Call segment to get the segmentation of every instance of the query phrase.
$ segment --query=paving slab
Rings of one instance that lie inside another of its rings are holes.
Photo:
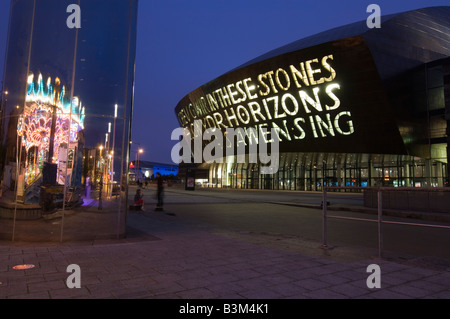
[[[131,214],[128,218],[129,227],[139,230],[137,237],[120,239],[71,243],[29,243],[0,241],[0,299],[210,299],[224,300],[229,299],[421,299],[450,299],[450,270],[445,263],[403,262],[386,259],[366,258],[367,254],[346,260],[335,257],[316,246],[317,252],[313,254],[307,253],[314,248],[300,249],[301,244],[287,247],[282,237],[278,246],[272,236],[219,229],[180,216],[184,206],[179,204],[170,212],[147,212],[140,214]],[[368,288],[366,282],[371,273],[366,271],[369,264],[379,264],[381,271],[381,288]],[[71,274],[66,268],[71,264],[78,264],[81,270],[81,288],[68,288],[66,281]],[[13,270],[16,264],[35,264],[34,268],[26,270]]]

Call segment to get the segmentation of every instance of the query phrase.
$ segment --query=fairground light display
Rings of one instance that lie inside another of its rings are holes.
[[[23,166],[27,169],[19,176],[18,193],[23,193],[19,190],[29,188],[37,181],[41,181],[44,162],[56,164],[57,170],[57,183],[65,185],[66,175],[69,179],[72,175],[74,154],[79,147],[80,138],[84,127],[85,110],[78,98],[74,97],[71,101],[67,99],[65,88],[57,77],[53,80],[49,77],[45,83],[40,73],[35,84],[33,73],[28,77],[26,103],[23,113],[18,120],[18,136],[21,137],[23,148],[26,152],[25,156],[18,156],[24,161]],[[26,197],[25,202],[29,202],[33,200]],[[66,186],[71,181],[67,180]]]

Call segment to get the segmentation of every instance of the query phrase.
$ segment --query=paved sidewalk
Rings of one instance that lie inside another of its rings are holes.
[[[263,238],[258,241],[245,240],[245,234],[235,234],[217,231],[199,223],[179,217],[174,210],[167,210],[173,213],[148,211],[142,214],[129,214],[130,235],[127,239],[65,244],[40,244],[0,242],[0,299],[69,299],[73,298],[96,299],[102,298],[123,299],[306,299],[347,299],[351,298],[366,299],[408,299],[417,298],[450,299],[450,268],[436,264],[417,265],[370,258],[336,259],[317,248],[317,254],[306,254],[299,249],[285,249],[281,246],[271,245]],[[81,288],[67,288],[66,281],[71,274],[67,272],[67,267],[72,264],[80,265],[81,272]],[[371,274],[366,271],[369,264],[378,264],[381,270],[381,288],[368,288],[366,281]],[[36,267],[26,270],[14,270],[13,265],[31,264]]]

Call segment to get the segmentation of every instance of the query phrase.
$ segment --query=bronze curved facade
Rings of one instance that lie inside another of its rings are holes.
[[[450,7],[432,7],[383,17],[380,29],[369,29],[364,21],[330,30],[298,41],[265,54],[203,85],[183,98],[176,107],[175,112],[180,125],[194,134],[194,121],[201,121],[203,129],[216,128],[224,132],[231,128],[253,129],[257,131],[273,129],[277,133],[270,137],[279,140],[279,170],[274,174],[261,174],[258,168],[262,163],[240,162],[230,155],[219,161],[197,165],[209,170],[208,184],[220,187],[319,190],[324,185],[355,186],[448,186],[448,132],[450,84]],[[251,144],[248,135],[242,142]]]

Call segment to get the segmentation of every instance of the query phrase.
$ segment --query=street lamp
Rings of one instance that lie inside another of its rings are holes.
[[[1,99],[0,114],[0,131],[3,131],[3,128],[6,114],[5,110],[6,110],[7,99],[8,91],[3,91],[1,95]]]
[[[99,204],[98,209],[101,210],[102,208],[102,197],[103,179],[103,158],[102,153],[103,147],[101,144],[99,148],[100,150],[100,166],[101,164],[100,170],[100,174],[99,191]]]
[[[137,160],[137,172],[136,176],[138,176],[139,172],[139,168],[140,164],[139,159],[139,154],[143,153],[143,149],[141,148],[139,148],[137,154],[136,152]]]
[[[115,104],[114,113],[113,132],[112,144],[112,148],[111,155],[112,155],[111,160],[111,179],[110,177],[111,185],[111,197],[113,193],[114,174],[114,159],[115,153],[114,155],[115,147],[115,137],[116,121],[118,108],[118,104]]]
[[[143,149],[140,146],[141,146],[140,143],[135,142],[131,141],[130,140],[130,144],[135,144],[139,146],[137,151],[136,150],[135,161],[135,180],[137,183],[139,171],[139,153],[143,153]]]

